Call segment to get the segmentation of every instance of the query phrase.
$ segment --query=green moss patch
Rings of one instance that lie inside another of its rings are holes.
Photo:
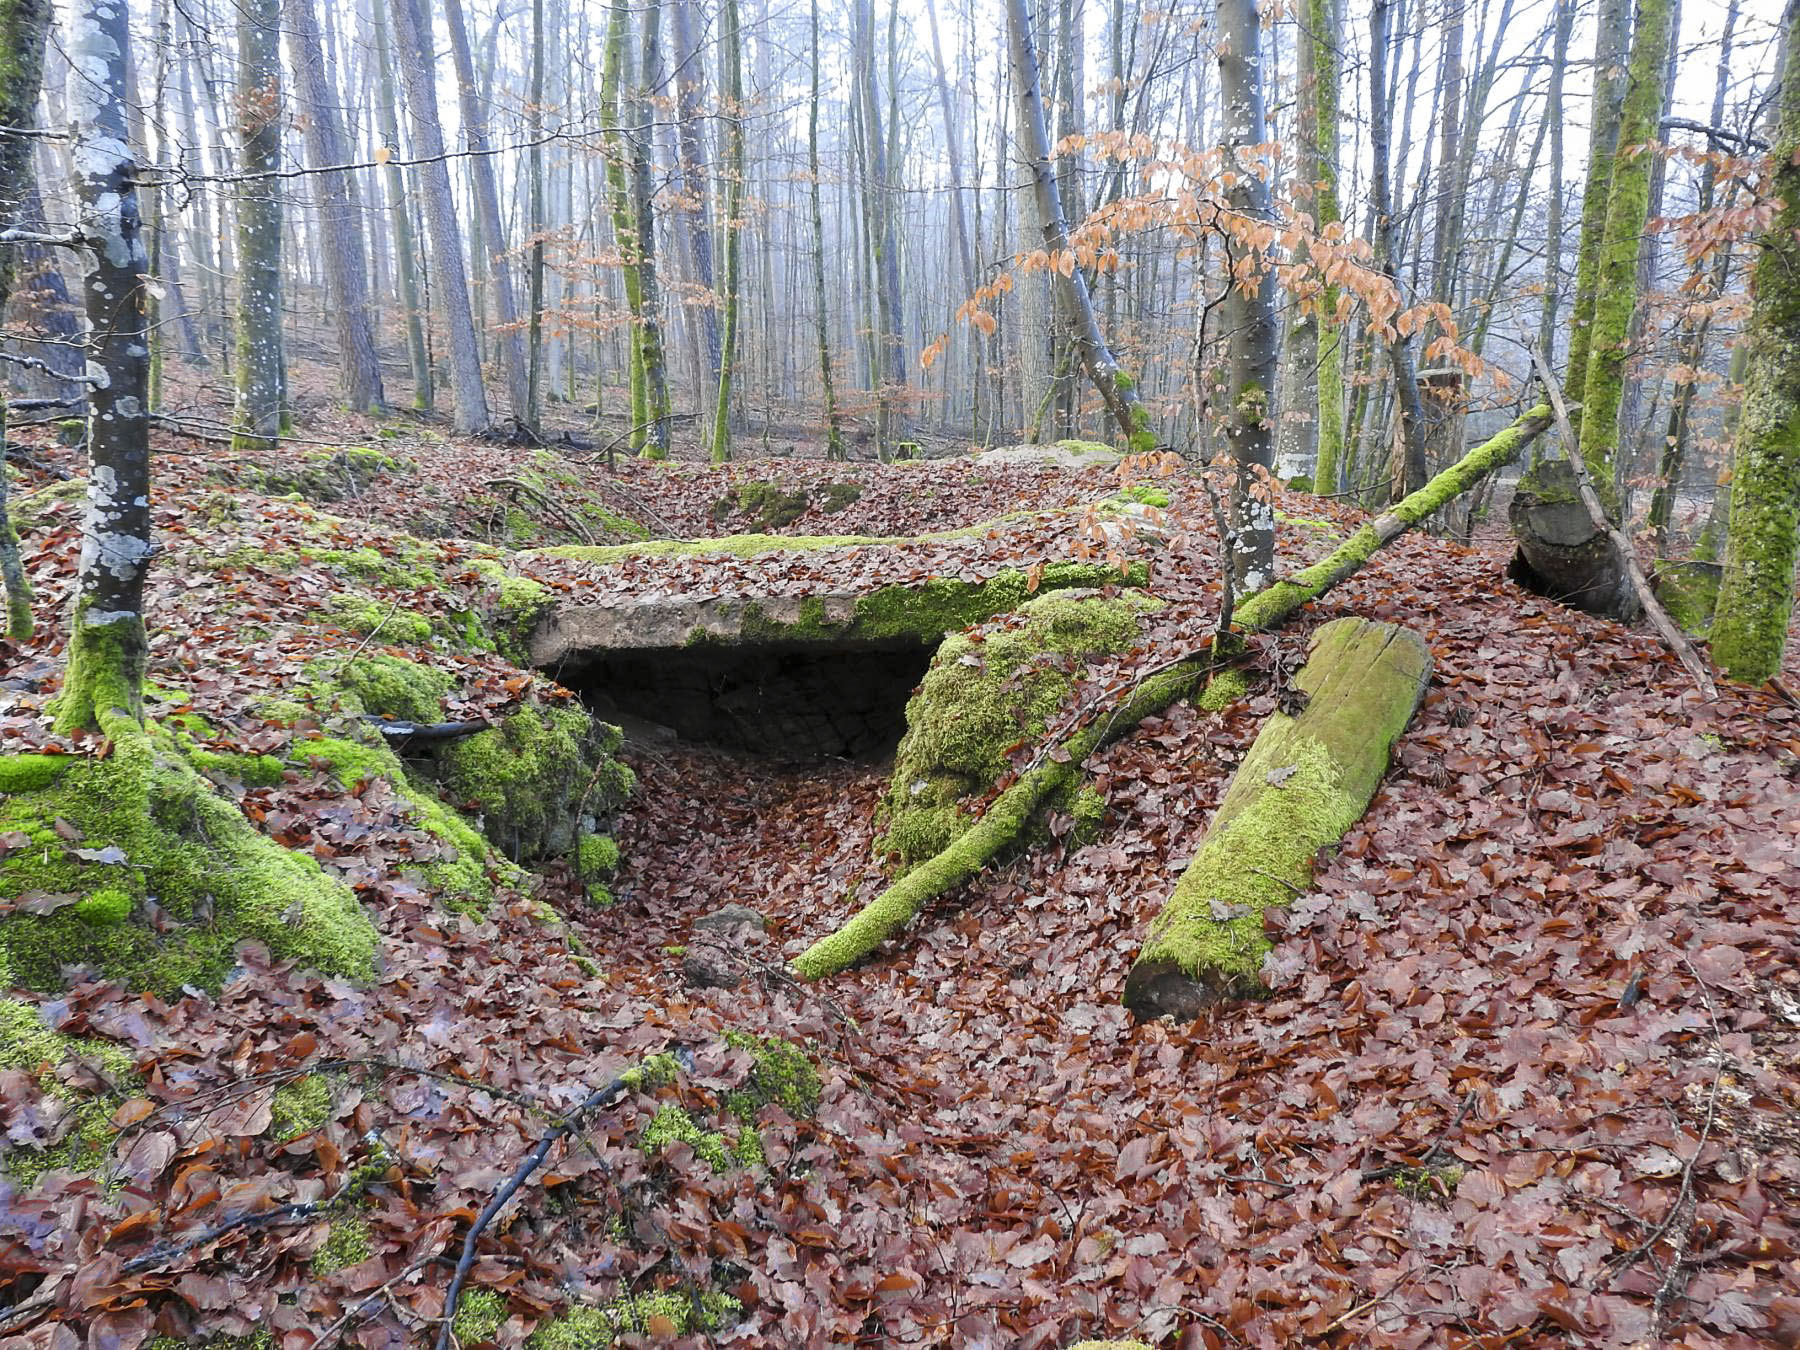
[[[234,963],[236,945],[247,938],[262,942],[276,958],[290,957],[324,972],[356,978],[372,976],[376,934],[353,894],[309,857],[288,851],[256,830],[234,805],[216,794],[170,733],[153,726],[149,735],[117,744],[109,758],[75,760],[37,789],[11,792],[0,801],[0,834],[23,840],[0,855],[0,897],[41,897],[0,917],[0,953],[17,983],[39,990],[61,989],[67,972],[87,967],[132,987],[170,996],[184,985],[216,988]]]
[[[603,1350],[616,1344],[622,1336],[650,1336],[660,1339],[717,1331],[738,1319],[743,1309],[739,1300],[712,1289],[694,1294],[672,1291],[631,1295],[600,1306],[581,1306],[539,1326],[526,1343],[533,1350]]]
[[[968,805],[983,798],[1008,767],[1011,748],[1042,737],[1051,718],[1063,706],[1085,664],[1094,658],[1125,653],[1137,642],[1139,616],[1159,606],[1153,598],[1128,592],[1115,597],[1048,595],[1026,603],[1011,620],[991,630],[947,637],[907,709],[907,732],[897,752],[893,776],[880,812],[885,828],[882,844],[906,869],[941,852],[969,827]]]
[[[362,784],[384,779],[401,800],[410,818],[440,845],[439,857],[419,864],[420,875],[450,909],[480,912],[493,900],[495,878],[514,884],[522,879],[511,866],[493,855],[485,835],[455,810],[445,805],[429,787],[415,784],[394,753],[372,729],[357,727],[351,735],[296,740],[290,748],[289,761],[298,768],[322,767],[347,791],[356,792]]]
[[[507,1302],[498,1292],[486,1289],[473,1289],[462,1293],[452,1329],[459,1345],[468,1346],[492,1341],[507,1317]]]
[[[270,1133],[277,1141],[285,1142],[323,1128],[331,1119],[333,1100],[331,1083],[324,1075],[310,1074],[283,1085],[275,1092],[271,1105]]]
[[[122,1098],[119,1093],[81,1090],[66,1085],[57,1071],[73,1061],[82,1060],[99,1068],[121,1091],[136,1082],[131,1055],[117,1047],[98,1041],[68,1036],[45,1027],[35,1006],[14,999],[0,999],[0,1069],[17,1070],[35,1077],[40,1088],[66,1114],[57,1122],[55,1138],[46,1138],[38,1148],[14,1135],[5,1154],[4,1173],[17,1185],[29,1187],[51,1170],[94,1172],[105,1162],[116,1134],[110,1119]]]
[[[314,1254],[311,1263],[312,1272],[318,1276],[327,1276],[365,1261],[373,1255],[372,1232],[368,1221],[359,1214],[344,1214],[332,1222],[327,1237]]]

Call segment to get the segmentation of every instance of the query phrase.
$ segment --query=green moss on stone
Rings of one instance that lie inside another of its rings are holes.
[[[729,1030],[724,1036],[726,1045],[751,1052],[756,1064],[745,1083],[724,1098],[725,1109],[743,1123],[752,1124],[763,1106],[774,1102],[796,1119],[809,1118],[816,1114],[822,1098],[823,1088],[817,1068],[812,1059],[802,1047],[780,1038],[767,1038]]]
[[[378,635],[385,640],[396,643],[421,644],[431,641],[437,628],[431,618],[419,612],[393,606],[362,594],[341,594],[330,598],[326,604],[326,611],[337,626],[361,636]]]
[[[77,759],[71,756],[24,753],[16,755],[0,755],[0,794],[13,794],[40,790],[49,786]]]
[[[1007,768],[1012,746],[1039,738],[1069,695],[1079,671],[1091,658],[1125,653],[1138,640],[1138,617],[1159,605],[1154,599],[1129,592],[1115,597],[1049,595],[1029,602],[1006,624],[978,634],[956,634],[945,640],[907,710],[908,730],[898,750],[890,789],[880,811],[886,830],[881,844],[907,868],[939,853],[968,827],[965,804],[980,799]]]
[[[74,915],[83,922],[96,927],[104,928],[124,923],[129,919],[133,906],[132,897],[120,888],[108,887],[94,892],[82,899],[73,908]]]
[[[1116,494],[1115,500],[1125,503],[1143,505],[1161,509],[1170,506],[1170,497],[1166,490],[1146,484],[1131,484]]]
[[[701,1130],[686,1110],[678,1106],[668,1105],[659,1109],[646,1127],[640,1139],[640,1146],[646,1154],[656,1154],[675,1142],[685,1143],[716,1172],[723,1172],[729,1167],[733,1156],[730,1144],[721,1132]]]
[[[381,652],[365,652],[355,656],[345,667],[335,672],[335,680],[344,690],[356,696],[362,710],[371,714],[404,720],[429,723],[439,719],[444,698],[454,685],[454,680],[445,672]]]
[[[436,774],[451,797],[478,815],[489,838],[515,861],[530,863],[574,854],[582,832],[575,810],[582,805],[590,816],[604,818],[618,811],[636,784],[630,769],[613,757],[620,743],[619,729],[595,721],[579,704],[557,705],[532,699],[492,729],[448,743],[435,755]]]
[[[462,1293],[452,1328],[458,1345],[469,1346],[492,1341],[508,1316],[506,1300],[497,1292],[487,1289],[472,1289]]]

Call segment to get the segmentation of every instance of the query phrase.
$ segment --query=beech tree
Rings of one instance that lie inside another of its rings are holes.
[[[413,129],[413,150],[418,160],[426,223],[432,244],[434,289],[446,311],[451,352],[451,372],[455,428],[462,433],[486,433],[490,421],[469,296],[462,237],[459,229],[436,100],[434,68],[427,42],[429,27],[418,0],[387,0],[394,20],[394,56],[406,88],[407,105]]]
[[[337,336],[340,380],[348,405],[357,412],[380,412],[386,400],[370,315],[362,213],[353,199],[348,173],[327,168],[349,162],[336,107],[337,96],[328,85],[313,0],[283,0],[282,11],[292,63],[299,76],[301,100],[305,107],[305,136],[324,241],[322,261]]]

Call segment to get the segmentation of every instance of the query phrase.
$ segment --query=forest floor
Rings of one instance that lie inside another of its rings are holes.
[[[0,1335],[45,1348],[271,1333],[292,1350],[326,1339],[393,1347],[431,1335],[467,1224],[562,1112],[642,1055],[679,1043],[695,1057],[679,1084],[600,1113],[486,1234],[471,1280],[504,1310],[468,1338],[514,1345],[568,1306],[653,1289],[730,1293],[742,1317],[703,1335],[651,1318],[644,1339],[685,1344],[1051,1346],[1116,1335],[1167,1346],[1800,1344],[1800,711],[1767,689],[1702,697],[1652,637],[1527,595],[1504,578],[1504,542],[1484,534],[1473,549],[1409,535],[1255,654],[1261,675],[1297,663],[1314,624],[1347,613],[1420,627],[1437,662],[1431,687],[1369,812],[1279,922],[1267,1001],[1219,1009],[1193,1024],[1133,1023],[1119,999],[1127,967],[1275,696],[1270,679],[1221,715],[1177,705],[1089,762],[1108,809],[1093,843],[1052,819],[1051,840],[944,899],[864,965],[816,986],[796,986],[781,965],[881,887],[873,816],[886,776],[881,763],[786,764],[660,741],[626,746],[640,788],[617,825],[624,861],[612,907],[598,908],[557,868],[478,918],[444,912],[407,866],[422,838],[375,793],[300,772],[242,794],[251,818],[355,884],[383,933],[382,974],[369,988],[266,964],[252,950],[222,990],[165,1001],[94,982],[35,1000],[50,1025],[125,1047],[140,1077],[106,1173],[0,1183]],[[476,544],[577,543],[566,518],[491,481],[520,477],[520,450],[339,416],[308,419],[306,437],[375,447],[410,463],[318,508],[254,491],[224,448],[158,436],[152,712],[200,711],[226,747],[269,749],[292,735],[252,709],[319,657],[364,643],[321,615],[346,586],[383,607],[474,604]],[[544,573],[562,587],[794,586],[855,567],[925,577],[1103,553],[1075,505],[1118,490],[1112,470],[971,472],[966,458],[887,466],[780,460],[658,465],[561,460],[555,498],[587,534],[710,536],[747,524],[715,505],[736,482],[856,483],[861,497],[828,518],[813,504],[782,532],[915,535],[1036,509],[1013,529],[911,549],[835,548],[775,561],[675,559]],[[0,650],[0,751],[66,747],[47,726],[79,538],[80,506],[60,483],[79,454],[32,430],[19,489],[41,636]],[[728,1031],[805,1040],[820,1057],[824,1102],[811,1119],[764,1111],[765,1166],[716,1170],[686,1146],[647,1156],[638,1143],[660,1101],[708,1111],[744,1067]],[[1170,478],[1172,538],[1139,546],[1166,608],[1089,696],[1205,639],[1218,598],[1204,499]],[[769,936],[738,954],[749,976],[736,990],[691,989],[680,976],[696,919],[735,901],[768,916]],[[519,694],[518,669],[435,639],[391,649],[453,671],[452,713],[500,710]],[[1312,557],[1361,518],[1345,505],[1282,494],[1284,563]],[[277,1208],[331,1197],[358,1175],[366,1192],[355,1262],[320,1275],[315,1253],[337,1237],[330,1214]],[[328,1068],[334,1085],[326,1120],[284,1143],[269,1133],[274,1089]],[[0,1111],[15,1146],[53,1109],[28,1074],[0,1068]],[[407,574],[423,564],[445,583],[426,598]],[[343,565],[306,558],[325,528]]]

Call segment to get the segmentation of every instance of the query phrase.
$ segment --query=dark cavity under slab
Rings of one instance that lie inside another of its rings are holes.
[[[930,664],[933,647],[909,642],[903,645],[789,646],[754,645],[708,646],[650,652],[608,652],[560,669],[556,676],[602,718],[622,714],[673,729],[682,739],[787,761],[834,757],[874,761],[892,753],[905,731],[904,704]]]

